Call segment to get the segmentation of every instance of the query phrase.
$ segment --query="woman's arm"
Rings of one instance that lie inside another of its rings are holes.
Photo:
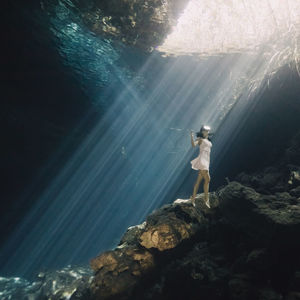
[[[198,143],[200,145],[202,141],[202,139],[201,138],[197,138],[196,141],[196,145],[195,143],[193,135],[193,134],[192,130],[190,133],[191,137],[191,141],[192,147],[195,147]]]

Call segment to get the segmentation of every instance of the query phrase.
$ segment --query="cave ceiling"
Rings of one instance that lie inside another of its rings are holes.
[[[171,55],[191,54],[195,55],[212,55],[233,52],[242,52],[246,51],[255,52],[261,49],[263,44],[264,49],[271,48],[273,53],[278,51],[290,56],[295,55],[295,49],[299,49],[300,15],[300,1],[296,0],[211,0],[142,0],[73,0],[73,4],[79,9],[82,20],[91,31],[97,35],[115,39],[148,52],[155,50]]]
[[[152,0],[148,1],[132,0],[96,0],[88,1],[80,0],[72,3],[79,8],[82,19],[89,29],[97,35],[113,38],[119,40],[128,45],[132,45],[145,51],[150,52],[163,43],[166,37],[172,30],[176,26],[177,20],[190,0]]]

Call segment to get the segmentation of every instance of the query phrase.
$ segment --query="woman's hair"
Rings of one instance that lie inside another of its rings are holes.
[[[196,133],[196,136],[201,138],[205,137],[203,135],[203,130],[208,130],[209,132],[210,128],[211,127],[204,125],[203,125],[200,130],[200,131]]]

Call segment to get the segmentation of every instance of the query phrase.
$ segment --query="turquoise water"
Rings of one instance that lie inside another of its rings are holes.
[[[198,131],[202,124],[209,124],[216,134],[213,143],[211,173],[213,177],[218,171],[217,162],[224,158],[229,146],[227,142],[251,113],[249,109],[265,88],[265,71],[268,63],[260,53],[256,56],[245,54],[234,54],[202,59],[190,56],[172,57],[166,58],[155,52],[148,54],[115,41],[94,35],[82,23],[75,8],[60,0],[34,12],[28,12],[51,38],[52,44],[59,54],[63,68],[67,69],[86,96],[85,100],[90,110],[99,112],[93,120],[93,127],[85,131],[85,123],[89,122],[90,112],[82,111],[82,119],[73,130],[81,133],[82,138],[56,173],[46,184],[35,202],[24,213],[24,217],[7,241],[2,250],[3,265],[1,271],[3,275],[30,277],[41,270],[61,268],[69,264],[86,264],[100,252],[117,246],[121,237],[128,227],[143,222],[148,214],[161,205],[173,201],[178,197],[189,198],[194,182],[182,190],[182,185],[191,173],[190,160],[198,154],[198,149],[191,149],[190,130]],[[72,134],[63,141],[60,152],[65,150]],[[67,101],[72,107],[72,98]],[[50,160],[55,161],[55,154]]]

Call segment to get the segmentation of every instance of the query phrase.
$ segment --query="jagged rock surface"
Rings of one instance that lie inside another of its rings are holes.
[[[127,44],[136,46],[145,50],[150,51],[156,46],[160,45],[170,31],[172,27],[176,22],[178,16],[188,2],[187,0],[168,0],[164,1],[158,0],[141,1],[135,0],[104,0],[98,1],[96,0],[87,2],[82,0],[73,3],[80,8],[82,18],[84,22],[95,34],[111,38],[115,38]]]
[[[168,256],[172,249],[178,250],[185,240],[191,241],[195,235],[205,231],[207,224],[207,220],[201,211],[194,208],[188,201],[184,203],[167,205],[155,211],[147,218],[145,223],[128,229],[117,248],[103,253],[91,261],[91,266],[95,273],[95,277],[91,286],[93,295],[98,299],[108,299],[112,297],[118,297],[118,299],[127,299],[142,282],[144,277],[151,277],[161,266],[161,261],[167,256],[163,253],[168,251]]]
[[[182,299],[237,300],[241,299],[276,300],[293,300],[300,299],[300,238],[300,183],[299,179],[300,161],[300,134],[297,134],[280,162],[253,174],[241,173],[238,177],[241,182],[234,181],[210,194],[211,210],[204,206],[203,193],[196,200],[196,207],[192,206],[190,201],[180,199],[153,212],[143,224],[129,228],[116,249],[101,254],[90,262],[95,272],[95,276],[90,287],[91,299],[156,299],[160,300],[171,299]]]

